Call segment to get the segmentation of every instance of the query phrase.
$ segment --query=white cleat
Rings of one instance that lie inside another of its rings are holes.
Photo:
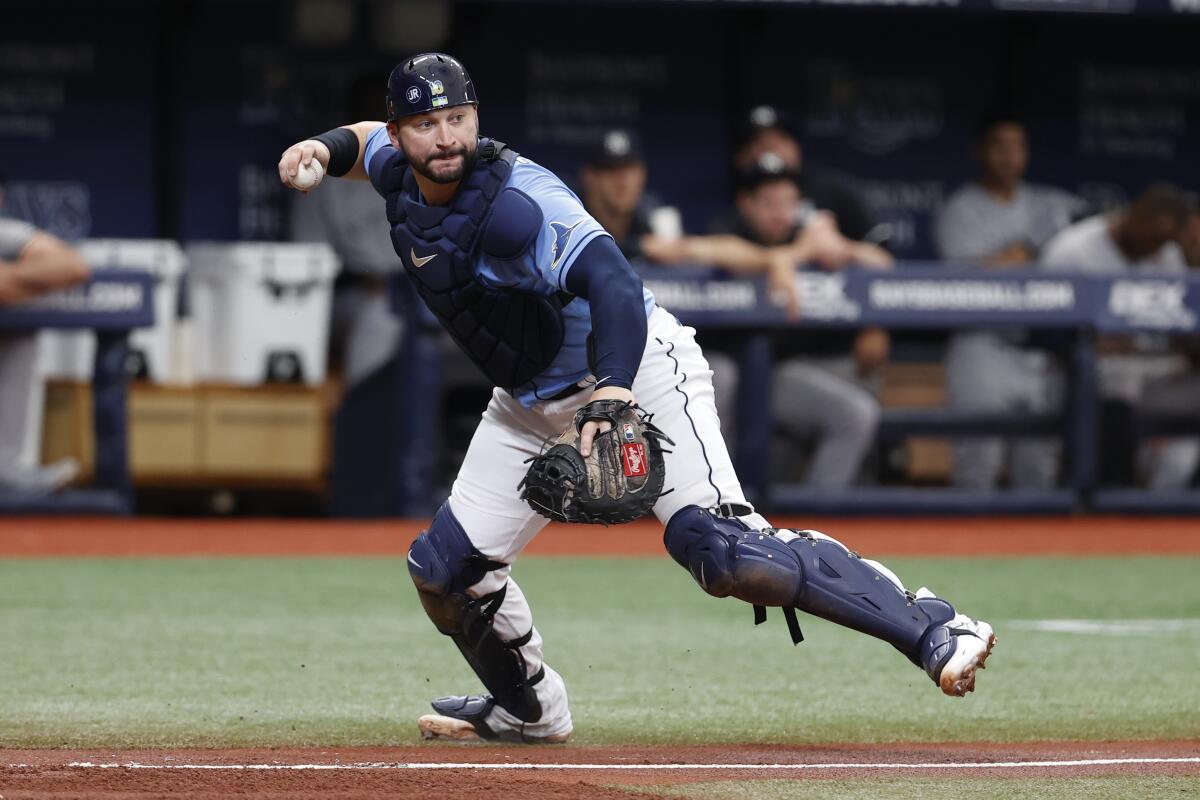
[[[511,727],[499,720],[491,713],[496,705],[491,695],[445,696],[433,701],[432,705],[436,713],[423,715],[418,720],[418,728],[422,738],[426,740],[444,740],[464,742],[497,741],[531,744],[557,744],[565,742],[570,738],[572,732],[569,727],[565,732],[540,736],[526,735],[523,730]]]
[[[988,623],[976,620],[957,612],[954,617],[930,630],[922,643],[921,657],[927,673],[941,688],[944,693],[950,696],[961,697],[974,690],[976,670],[985,669],[985,663],[996,643],[996,638],[993,628]],[[922,586],[915,594],[916,599],[935,598],[934,594]]]
[[[975,670],[985,669],[985,662],[991,653],[996,641],[995,633],[988,623],[974,620],[958,613],[946,626],[951,632],[954,649],[943,666],[937,680],[943,692],[948,695],[960,697],[975,690]]]
[[[418,726],[422,739],[429,740],[440,739],[458,741],[483,741],[483,737],[477,733],[474,725],[468,721],[435,714],[426,714],[418,718]]]

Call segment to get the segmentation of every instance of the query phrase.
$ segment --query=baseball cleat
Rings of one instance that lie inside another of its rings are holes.
[[[974,690],[976,670],[985,668],[985,661],[991,653],[996,641],[995,633],[988,623],[974,620],[957,612],[951,619],[935,626],[925,635],[921,648],[921,660],[928,674],[946,695],[960,697]],[[916,593],[918,598],[933,597],[925,588]]]
[[[418,727],[423,739],[427,740],[440,739],[459,741],[483,741],[482,737],[477,733],[474,725],[468,721],[436,714],[426,714],[418,718]]]
[[[493,719],[490,724],[485,721],[496,705],[490,694],[469,696],[449,696],[436,699],[431,704],[436,713],[423,715],[418,720],[418,728],[423,739],[431,741],[435,739],[466,742],[483,741],[498,741],[531,744],[551,744],[562,743],[568,740],[572,732],[542,736],[531,736],[498,720]]]

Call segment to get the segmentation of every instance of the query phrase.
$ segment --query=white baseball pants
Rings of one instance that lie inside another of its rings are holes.
[[[720,432],[709,366],[694,339],[695,330],[683,326],[664,309],[655,308],[648,320],[647,345],[632,389],[639,405],[654,415],[653,421],[675,442],[666,457],[666,489],[674,489],[659,500],[653,512],[664,525],[677,510],[691,504],[709,508],[728,503],[747,504]],[[571,422],[576,411],[590,399],[591,390],[584,390],[569,397],[524,408],[504,390],[496,390],[474,435],[449,498],[450,508],[474,545],[489,559],[511,564],[547,522],[519,498],[518,485],[527,470],[526,459],[540,454],[546,441],[558,436]],[[468,590],[473,598],[492,593],[508,582],[506,597],[494,618],[495,632],[503,639],[512,640],[533,630],[532,639],[520,649],[530,676],[545,667],[545,678],[535,686],[543,711],[542,720],[524,725],[524,732],[532,738],[560,734],[572,728],[564,679],[543,661],[542,639],[533,624],[531,610],[519,586],[509,577],[510,567],[487,573],[483,580]],[[768,522],[756,513],[742,519],[754,528],[768,527]],[[498,707],[494,713],[505,723],[520,728],[521,722]]]

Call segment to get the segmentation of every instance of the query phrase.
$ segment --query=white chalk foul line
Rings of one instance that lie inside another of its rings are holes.
[[[582,764],[560,763],[509,763],[375,762],[340,764],[144,764],[136,762],[114,763],[70,762],[65,767],[85,769],[174,770],[278,770],[282,771],[387,770],[576,770],[603,771],[688,770],[942,770],[1078,767],[1149,764],[1200,764],[1200,757],[1144,757],[1126,758],[1025,761],[968,762],[850,763],[739,764],[725,763],[703,764]],[[14,764],[8,768],[28,768],[36,765]]]
[[[1089,619],[1063,619],[1013,620],[1005,622],[1005,627],[1049,633],[1060,633],[1107,636],[1182,635],[1200,635],[1200,619],[1191,618],[1161,619],[1119,619],[1111,620]]]

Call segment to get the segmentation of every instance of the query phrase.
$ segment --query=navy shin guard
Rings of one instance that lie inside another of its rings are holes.
[[[896,647],[915,663],[920,664],[920,643],[930,627],[947,621],[956,613],[947,602],[932,598],[918,600],[898,587],[890,578],[833,539],[812,532],[756,531],[735,519],[719,517],[694,505],[678,510],[665,527],[664,542],[673,559],[688,570],[705,591],[717,597],[732,596],[756,606],[756,623],[764,618],[762,607],[782,607],[787,615],[794,608],[881,639]],[[792,615],[788,618],[794,641],[801,639]]]
[[[495,592],[476,599],[469,596],[465,590],[481,581],[488,571],[504,568],[505,564],[489,560],[475,548],[447,506],[443,503],[429,528],[412,543],[408,557],[409,572],[418,590],[422,606],[439,631],[452,639],[468,663],[500,706],[521,720],[531,722],[541,719],[542,710],[534,689],[545,673],[540,670],[533,676],[527,676],[526,663],[519,650],[531,637],[532,631],[514,640],[504,641],[494,632],[493,618],[503,602],[507,584]]]

